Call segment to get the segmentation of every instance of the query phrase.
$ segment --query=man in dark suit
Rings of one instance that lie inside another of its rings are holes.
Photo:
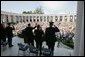
[[[35,27],[31,27],[31,25],[29,24],[27,25],[29,26],[24,29],[24,34],[23,32],[24,36],[24,42],[30,44],[28,45],[32,44],[34,47],[34,36],[32,30],[36,28],[36,25]]]
[[[4,25],[2,23],[1,26],[1,39],[3,46],[4,44],[5,42],[6,44],[6,30]]]
[[[9,48],[10,47],[14,46],[12,44],[13,30],[15,29],[13,25],[11,28],[11,23],[8,23],[8,26],[6,28],[6,35],[8,39]]]
[[[40,56],[41,54],[41,50],[43,39],[44,33],[41,27],[39,26],[41,25],[38,25],[36,30],[34,32],[35,36],[36,46],[40,51]]]
[[[56,40],[55,32],[59,32],[59,29],[58,28],[54,26],[55,27],[51,27],[53,26],[53,22],[51,22],[49,23],[50,27],[46,28],[45,35],[46,41],[46,45],[47,43],[48,47],[51,51],[51,54],[53,57],[53,53]]]

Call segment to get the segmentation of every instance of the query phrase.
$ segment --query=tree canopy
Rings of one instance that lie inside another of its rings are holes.
[[[21,13],[26,14],[44,14],[42,7],[41,6],[36,8],[35,7],[34,11],[24,11]]]

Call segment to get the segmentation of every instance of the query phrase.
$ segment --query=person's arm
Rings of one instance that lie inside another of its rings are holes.
[[[44,36],[44,31],[42,29],[42,33]]]
[[[37,23],[36,22],[35,27],[32,27],[32,29],[35,29],[37,27]]]
[[[34,26],[36,27],[33,27],[34,30],[37,26]]]
[[[15,30],[14,26],[12,26],[12,30]]]
[[[34,35],[36,35],[36,30],[34,30]]]
[[[42,35],[44,38],[44,32],[45,31],[41,30]]]
[[[54,25],[55,29],[56,32],[60,32],[60,30],[58,29],[59,28]]]
[[[47,35],[48,37],[47,32],[47,28],[46,28],[44,36],[45,37],[45,41],[47,41],[47,37],[48,39]]]
[[[37,26],[33,27],[31,27],[32,30],[36,28]]]

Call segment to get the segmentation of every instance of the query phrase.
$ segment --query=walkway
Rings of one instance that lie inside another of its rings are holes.
[[[3,49],[5,50],[1,49],[1,56],[17,56],[18,54],[18,48],[17,43],[21,43],[19,42],[24,43],[23,39],[16,36],[16,37],[13,38],[13,45],[15,45],[11,48],[8,47],[8,45]],[[60,47],[58,49],[57,45],[57,41],[54,48],[55,49],[54,52],[54,56],[70,56],[73,51],[74,50],[70,49],[66,46],[61,43],[60,42]],[[43,42],[43,43],[42,47],[43,45],[46,49],[47,48],[46,43],[47,42]],[[36,43],[33,44],[36,45]],[[27,56],[29,56],[28,54]]]

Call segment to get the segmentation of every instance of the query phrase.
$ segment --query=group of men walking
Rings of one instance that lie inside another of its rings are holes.
[[[42,48],[42,43],[43,41],[46,41],[46,43],[48,46],[49,49],[51,50],[51,54],[53,56],[54,46],[55,46],[55,42],[56,42],[56,36],[55,36],[55,32],[59,32],[59,29],[56,26],[53,27],[53,22],[49,22],[49,27],[48,28],[46,28],[45,32],[43,31],[41,26],[36,24],[36,26],[34,27],[32,27],[30,23],[28,24],[28,27],[27,27],[22,31],[22,33],[24,37],[24,43],[30,44],[29,45],[33,45],[34,46],[34,39],[36,41],[36,48],[40,50],[40,55],[41,55],[41,48]],[[8,23],[8,26],[6,28],[1,24],[1,39],[3,42],[6,42],[6,38],[8,38],[8,44],[9,44],[9,47],[12,47],[13,45],[12,45],[12,37],[13,37],[13,32],[12,31],[14,30],[14,26],[11,27],[11,24],[10,23]],[[33,33],[33,29],[35,29]],[[35,28],[36,28],[36,29]]]
[[[59,29],[55,26],[53,27],[53,22],[49,22],[49,24],[50,26],[48,28],[46,28],[45,32],[42,30],[42,27],[40,25],[37,25],[35,27],[31,27],[31,25],[30,24],[28,24],[28,27],[26,27],[22,32],[24,36],[24,42],[29,44],[29,45],[33,45],[34,46],[34,40],[36,41],[36,48],[40,49],[40,55],[41,55],[41,48],[42,48],[42,43],[43,41],[46,41],[46,43],[48,45],[48,47],[51,50],[51,55],[53,55],[54,47],[55,46],[55,42],[56,42],[56,35],[55,35],[55,32],[59,32]],[[33,33],[33,29],[35,29]],[[36,28],[36,29],[35,28]]]

